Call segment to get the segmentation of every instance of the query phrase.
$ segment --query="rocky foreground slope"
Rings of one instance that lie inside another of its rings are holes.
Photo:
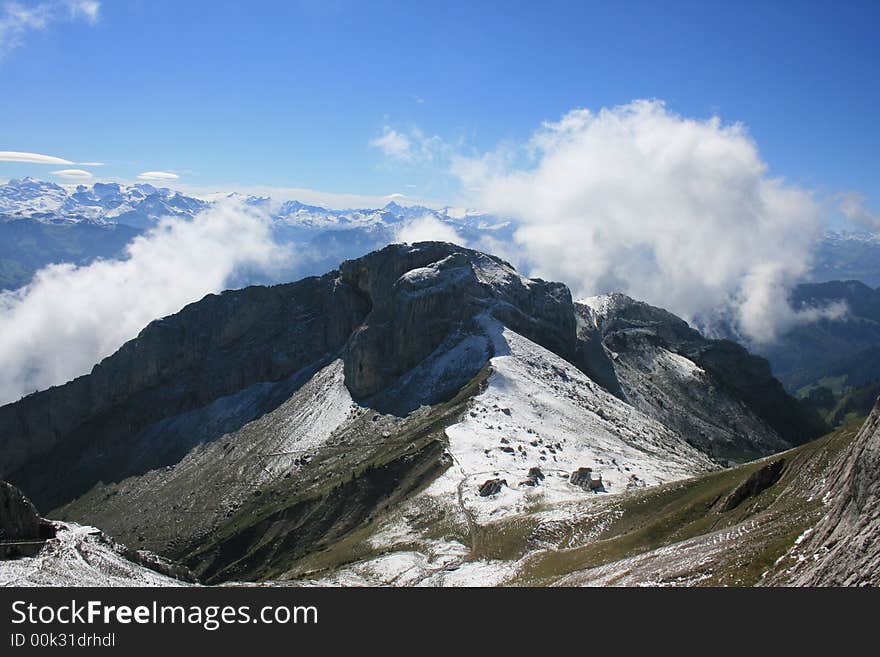
[[[391,582],[406,571],[425,583],[490,583],[500,580],[496,563],[519,543],[503,532],[541,520],[536,540],[554,543],[554,524],[614,493],[644,489],[715,470],[725,461],[759,457],[815,437],[817,430],[771,376],[765,362],[730,344],[705,340],[672,315],[632,301],[576,305],[564,284],[524,278],[500,259],[446,243],[397,244],[341,265],[337,271],[285,285],[247,288],[210,296],[154,323],[83,377],[0,408],[0,473],[62,520],[97,526],[129,545],[185,562],[205,581],[300,579],[350,561],[371,564],[378,553],[395,558],[377,566]]]
[[[859,432],[847,453],[828,474],[825,481],[824,496],[829,508],[825,516],[803,536],[780,565],[782,570],[768,582],[807,586],[880,586],[880,398]]]

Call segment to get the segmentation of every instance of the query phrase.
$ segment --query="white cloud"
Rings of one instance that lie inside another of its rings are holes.
[[[847,192],[837,195],[838,207],[847,219],[859,228],[874,232],[880,231],[880,213],[872,212],[866,205],[866,197],[862,194],[858,192]]]
[[[372,140],[370,145],[381,150],[387,157],[395,160],[408,161],[412,159],[413,155],[411,148],[412,144],[407,136],[387,126],[383,130],[382,135]]]
[[[58,157],[35,153],[11,151],[0,151],[0,162],[10,162],[30,164],[72,165],[87,166],[93,167],[98,166],[103,166],[104,164],[100,162],[75,162]]]
[[[82,17],[91,24],[96,23],[99,16],[100,2],[93,0],[66,0],[66,4],[70,13],[71,17]]]
[[[179,179],[179,175],[171,172],[159,171],[146,171],[148,172],[143,172],[138,175],[138,179],[148,181],[170,181]]]
[[[442,155],[449,152],[449,146],[437,135],[430,136],[426,135],[417,127],[413,127],[405,132],[386,125],[381,135],[370,141],[369,145],[382,151],[389,160],[405,163],[422,165],[434,162]]]
[[[395,241],[410,243],[425,241],[438,241],[451,242],[464,246],[467,244],[454,228],[429,214],[404,223],[395,233]]]
[[[92,178],[92,174],[90,172],[80,169],[64,169],[50,172],[54,175],[67,179],[84,180]]]
[[[51,24],[67,20],[83,19],[90,24],[96,23],[99,16],[100,3],[94,0],[47,0],[43,2],[25,4],[14,0],[10,0],[0,4],[0,58],[21,45],[29,32],[46,30]]]
[[[568,113],[558,122],[545,124],[514,154],[507,148],[475,158],[456,157],[452,168],[466,189],[472,189],[474,204],[522,222],[514,237],[520,251],[518,262],[534,275],[567,282],[577,297],[618,290],[663,307],[692,321],[727,316],[752,340],[766,342],[799,321],[809,321],[813,316],[793,311],[786,300],[791,287],[808,269],[813,244],[819,230],[819,208],[809,192],[769,176],[755,144],[741,124],[725,125],[717,118],[702,120],[684,118],[669,112],[661,101],[640,101],[594,113],[583,108]]]
[[[65,159],[47,155],[26,152],[4,151],[0,151],[0,161],[5,162],[11,162],[37,164],[72,165],[77,163]]]
[[[127,259],[99,261],[81,268],[71,264],[51,265],[38,272],[29,286],[0,295],[0,405],[17,399],[25,394],[64,382],[89,371],[94,364],[133,337],[151,320],[174,312],[209,293],[223,290],[241,268],[280,266],[287,254],[272,242],[269,217],[250,209],[228,202],[197,215],[193,220],[163,219],[159,225],[127,246]]]

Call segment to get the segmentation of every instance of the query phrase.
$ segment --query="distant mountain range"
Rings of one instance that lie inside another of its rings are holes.
[[[297,259],[286,269],[273,272],[271,278],[250,271],[234,282],[235,286],[276,283],[325,272],[342,260],[354,258],[399,240],[400,230],[410,222],[426,217],[454,231],[463,243],[480,244],[487,238],[509,243],[517,226],[514,221],[483,214],[388,203],[384,208],[335,210],[293,201],[279,201],[272,198],[232,194],[200,199],[148,184],[122,185],[114,183],[69,186],[26,178],[0,185],[0,290],[24,286],[38,269],[59,261],[83,265],[100,258],[125,257],[125,245],[164,217],[188,218],[227,197],[263,210],[271,219],[275,241],[296,247]],[[880,234],[828,232],[817,246],[815,264],[806,281],[794,289],[791,302],[798,306],[818,306],[839,300],[850,308],[844,320],[824,320],[797,327],[775,344],[752,347],[770,360],[774,371],[789,391],[804,396],[814,394],[814,407],[828,417],[848,414],[835,406],[848,394],[873,384],[880,376],[880,314],[877,310],[880,280]],[[854,398],[868,403],[871,395],[858,392]],[[735,333],[721,333],[735,339]]]
[[[438,210],[422,206],[404,206],[392,201],[382,208],[334,210],[293,201],[278,201],[270,198],[235,194],[215,195],[209,200],[194,198],[169,189],[143,184],[96,183],[91,186],[68,187],[24,177],[0,186],[0,289],[14,289],[26,284],[37,270],[48,264],[62,262],[88,264],[97,258],[124,257],[124,244],[165,217],[189,218],[223,199],[234,199],[248,206],[262,209],[271,217],[274,236],[278,243],[296,245],[298,255],[296,268],[278,272],[273,280],[250,278],[239,283],[273,283],[321,273],[332,268],[341,260],[358,256],[395,241],[401,228],[413,220],[428,216],[455,231],[462,241],[475,241],[486,235],[502,240],[510,238],[515,227],[513,222],[485,214],[456,212],[449,208]]]
[[[322,273],[342,259],[358,256],[392,241],[402,225],[414,219],[429,216],[454,229],[463,241],[476,242],[487,236],[502,240],[509,239],[517,225],[512,220],[475,212],[463,213],[446,208],[440,210],[421,206],[404,206],[392,201],[382,208],[334,210],[295,201],[280,201],[272,198],[234,194],[214,195],[208,200],[192,197],[170,189],[144,184],[95,183],[91,185],[64,186],[31,178],[22,178],[0,185],[0,240],[11,245],[27,245],[31,234],[40,234],[45,243],[38,255],[27,253],[20,262],[13,263],[15,248],[8,248],[0,265],[0,289],[17,287],[26,283],[36,268],[50,262],[88,263],[95,258],[121,254],[120,240],[133,234],[130,230],[101,232],[95,228],[122,225],[140,232],[150,227],[163,217],[190,217],[223,198],[234,198],[247,205],[265,210],[272,218],[277,237],[284,242],[298,242],[310,254],[305,265],[308,270],[285,273],[301,275]],[[858,280],[871,287],[880,287],[880,235],[854,232],[828,232],[817,245],[814,265],[805,282],[823,282],[835,280]],[[38,223],[45,227],[37,229],[30,223],[5,226],[23,220]]]
[[[856,280],[874,288],[880,287],[880,234],[861,232],[830,232],[825,234],[816,251],[812,269],[808,277],[811,282],[823,282],[839,280]]]

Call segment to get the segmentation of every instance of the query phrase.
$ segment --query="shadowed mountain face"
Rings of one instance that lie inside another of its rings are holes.
[[[138,436],[160,421],[209,405],[217,399],[250,389],[246,410],[216,421],[221,432],[259,415],[275,405],[274,386],[251,388],[267,382],[286,382],[298,372],[313,367],[341,348],[353,329],[368,312],[368,301],[346,284],[328,276],[270,288],[252,288],[210,296],[175,315],[149,324],[138,337],[97,365],[90,374],[0,408],[0,472],[9,473],[22,468],[18,476],[38,505],[48,509],[85,491],[97,480],[112,480],[178,461],[192,445],[190,440],[217,438],[216,430],[205,435],[168,435],[167,444],[159,449],[136,449]]]
[[[812,269],[809,275],[810,280],[820,283],[826,281],[859,280],[872,287],[880,286],[880,235],[868,232],[827,233],[818,245]]]
[[[343,264],[334,272],[284,285],[246,288],[210,296],[150,325],[86,376],[0,408],[0,473],[60,519],[96,524],[127,543],[181,559],[212,581],[234,578],[257,579],[284,573],[410,498],[464,519],[471,535],[482,519],[520,511],[540,498],[564,501],[585,491],[568,483],[568,470],[605,463],[605,486],[614,490],[677,479],[715,468],[712,458],[747,458],[780,450],[816,435],[761,361],[731,343],[707,341],[672,314],[619,296],[598,308],[573,303],[565,285],[524,278],[500,259],[446,243],[396,244]],[[450,500],[466,500],[492,472],[503,472],[513,484],[539,465],[556,473],[541,484],[511,485],[475,509],[464,501],[447,509]],[[434,486],[453,491],[424,499],[419,491]]]
[[[708,340],[682,320],[668,312],[619,294],[591,298],[576,304],[583,343],[600,342],[609,356],[607,360],[593,359],[596,380],[611,382],[610,390],[619,385],[623,399],[676,428],[702,450],[721,458],[742,461],[808,441],[824,433],[825,426],[819,417],[790,397],[774,377],[766,360],[752,355],[739,345],[727,340]]]
[[[792,306],[799,309],[827,306],[831,304],[845,304],[846,314],[839,319],[823,319],[796,327],[775,343],[763,348],[763,354],[770,360],[774,371],[790,391],[796,392],[817,385],[826,385],[839,393],[844,389],[861,387],[880,379],[880,292],[858,281],[851,280],[799,285],[793,291],[791,300]]]
[[[124,257],[124,246],[141,233],[138,229],[119,224],[101,224],[85,221],[79,223],[65,222],[56,224],[39,222],[28,219],[6,220],[0,215],[0,290],[18,288],[30,282],[35,272],[50,264],[67,262],[79,265],[88,264],[100,258]]]

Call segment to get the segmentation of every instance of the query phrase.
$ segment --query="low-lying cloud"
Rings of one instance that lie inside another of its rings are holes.
[[[660,101],[640,101],[594,112],[584,109],[571,111],[557,122],[544,124],[522,148],[501,150],[478,157],[457,157],[451,169],[471,193],[470,203],[521,222],[513,237],[520,250],[519,265],[532,275],[567,282],[577,297],[620,290],[700,323],[724,316],[754,342],[769,342],[798,322],[814,320],[816,312],[795,312],[787,301],[789,290],[808,270],[815,241],[820,230],[819,209],[810,192],[770,176],[755,143],[741,124],[724,124],[716,117],[700,121],[675,115]]]
[[[90,371],[94,364],[114,351],[154,319],[171,314],[209,293],[221,291],[241,269],[272,269],[290,257],[273,242],[269,217],[239,204],[221,203],[190,220],[166,219],[127,246],[127,259],[98,261],[88,266],[52,265],[38,272],[29,286],[0,295],[0,404],[11,402],[28,393],[62,383]]]
[[[429,214],[409,221],[399,227],[395,234],[396,241],[410,243],[425,241],[439,241],[450,242],[466,246],[466,242],[455,228],[433,216]]]

